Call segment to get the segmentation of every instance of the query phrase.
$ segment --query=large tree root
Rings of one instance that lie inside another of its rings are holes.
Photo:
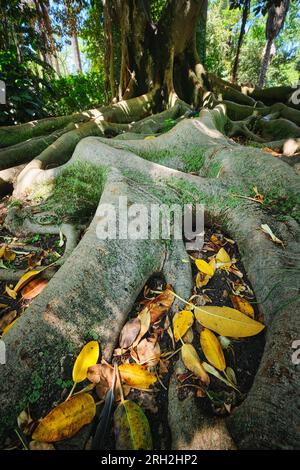
[[[252,284],[268,327],[266,348],[257,377],[246,401],[238,408],[229,422],[229,428],[239,448],[299,448],[298,392],[300,380],[291,358],[293,341],[300,337],[300,325],[295,312],[299,302],[295,286],[300,277],[298,244],[300,239],[299,225],[292,219],[281,222],[263,212],[257,203],[236,198],[232,189],[246,192],[255,185],[267,192],[276,188],[283,194],[296,194],[299,189],[299,179],[288,165],[257,149],[241,147],[224,136],[223,132],[228,122],[224,106],[219,106],[212,111],[203,110],[197,119],[185,119],[169,132],[155,139],[126,141],[89,137],[78,144],[71,160],[63,166],[51,170],[31,169],[27,184],[19,180],[16,186],[17,194],[33,191],[37,184],[49,182],[75,161],[85,161],[106,169],[109,173],[100,202],[118,205],[118,197],[127,195],[130,202],[144,202],[147,206],[153,202],[201,202],[205,204],[208,222],[219,224],[237,242],[249,278]],[[179,294],[187,296],[190,284],[190,265],[173,263],[173,259],[182,259],[183,245],[179,241],[170,254],[162,240],[118,240],[105,241],[98,239],[96,233],[98,218],[97,214],[77,247],[46,288],[4,338],[7,348],[7,363],[4,368],[1,386],[1,425],[5,428],[14,425],[16,415],[28,402],[35,403],[34,407],[36,414],[43,414],[60,395],[56,377],[68,378],[73,355],[65,351],[78,351],[91,335],[97,335],[103,348],[104,357],[109,360],[122,326],[138,293],[154,272],[163,271]],[[285,250],[275,244],[258,228],[266,222],[285,243]],[[180,169],[188,170],[189,154],[198,165],[193,171],[203,177],[181,173]],[[223,425],[218,428],[219,442],[225,442],[219,433],[227,433]],[[38,387],[34,378],[37,374],[40,378]],[[212,441],[216,434],[210,432]],[[156,160],[170,167],[159,165]],[[47,356],[46,351],[51,351],[51,357]],[[217,166],[217,178],[213,172]]]

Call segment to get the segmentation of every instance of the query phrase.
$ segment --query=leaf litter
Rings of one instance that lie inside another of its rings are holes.
[[[72,436],[88,423],[95,422],[97,431],[94,435],[93,448],[123,449],[166,449],[171,444],[167,421],[168,384],[176,363],[180,357],[184,367],[177,375],[178,399],[183,400],[192,389],[199,401],[209,405],[211,414],[228,415],[244,400],[254,378],[262,352],[264,343],[263,335],[264,325],[257,320],[262,317],[258,312],[253,292],[245,274],[235,242],[217,231],[207,230],[203,249],[196,253],[190,253],[194,277],[194,286],[189,299],[185,299],[185,308],[180,311],[171,309],[177,294],[159,275],[151,278],[138,298],[120,334],[119,343],[114,352],[111,365],[101,357],[101,346],[95,341],[91,341],[82,348],[74,363],[72,375],[74,385],[65,396],[60,397],[59,404],[38,421],[30,418],[30,425],[19,422],[20,430],[27,436],[29,448],[41,448]],[[96,414],[97,406],[101,407],[100,421]]]

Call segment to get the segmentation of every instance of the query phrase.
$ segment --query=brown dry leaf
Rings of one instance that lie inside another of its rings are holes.
[[[145,304],[148,308],[150,312],[151,318],[151,324],[152,324],[159,320],[162,316],[168,312],[172,305],[174,300],[174,296],[172,290],[172,288],[168,283],[165,290],[155,298]]]
[[[257,187],[255,186],[254,185],[253,190],[255,194],[255,197],[254,197],[256,201],[262,204],[263,203],[265,198],[264,197],[263,195],[259,193]]]
[[[219,370],[224,371],[226,367],[225,357],[220,343],[218,339],[213,332],[206,328],[204,328],[200,333],[200,341],[201,347],[205,356],[210,363]]]
[[[184,344],[181,349],[182,360],[186,368],[190,371],[195,375],[200,378],[203,383],[207,385],[211,382],[208,375],[204,369],[194,346],[190,344]]]
[[[142,310],[143,311],[139,313],[138,318],[140,322],[140,331],[137,337],[131,346],[132,349],[136,347],[144,336],[148,331],[150,327],[151,320],[151,316],[150,311],[148,307],[146,307]]]
[[[121,364],[119,367],[119,371],[121,376],[122,382],[134,388],[143,389],[149,389],[158,379],[145,368],[145,367],[138,364]]]
[[[26,273],[20,278],[14,289],[15,291],[16,292],[17,292],[24,287],[27,282],[29,282],[29,280],[37,276],[40,272],[41,271],[34,270]]]
[[[91,395],[83,393],[72,397],[55,408],[45,417],[40,421],[32,436],[35,441],[49,442],[47,443],[55,442],[72,437],[85,425],[90,423],[93,419],[96,413],[96,407],[95,402]]]
[[[182,338],[182,339],[184,343],[188,343],[190,344],[192,343],[194,338],[193,330],[194,329],[190,328],[188,330]]]
[[[33,451],[54,451],[56,450],[53,444],[51,444],[46,442],[34,441],[34,440],[29,443],[29,449]]]
[[[110,365],[106,363],[98,364],[91,366],[88,370],[87,377],[92,383],[96,384],[96,392],[98,396],[101,400],[105,398],[107,393],[111,388],[113,384],[114,368]],[[130,387],[125,386],[123,388],[124,397],[128,395],[130,391]],[[116,401],[120,400],[120,390],[116,388],[115,393],[115,397]]]
[[[14,321],[17,316],[17,311],[15,310],[5,313],[1,318],[0,321],[0,330],[4,330]]]
[[[152,337],[153,338],[146,338],[141,341],[136,348],[137,357],[140,363],[149,367],[153,367],[157,365],[160,359],[161,352],[159,342],[158,344],[157,339]]]
[[[119,344],[122,349],[127,349],[133,344],[137,337],[141,329],[141,323],[140,319],[137,317],[128,321],[124,326],[120,334]]]
[[[36,279],[32,281],[27,285],[27,286],[23,288],[21,294],[23,299],[28,300],[30,300],[34,298],[42,292],[44,288],[48,285],[48,281],[44,279]]]
[[[261,230],[269,236],[274,243],[279,244],[283,247],[284,247],[284,245],[283,241],[276,237],[269,226],[266,224],[261,224]]]
[[[250,318],[254,319],[254,309],[250,303],[245,299],[239,296],[231,295],[230,298],[235,309],[249,316]]]

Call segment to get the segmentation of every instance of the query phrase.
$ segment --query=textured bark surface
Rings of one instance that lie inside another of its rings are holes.
[[[299,191],[299,178],[290,166],[259,149],[242,147],[229,140],[221,131],[228,121],[222,105],[211,111],[203,109],[199,118],[182,120],[169,132],[151,140],[122,140],[88,137],[78,144],[72,158],[68,163],[53,170],[30,169],[26,187],[16,183],[16,191],[31,193],[42,182],[50,181],[76,161],[86,162],[110,170],[100,202],[116,202],[119,195],[128,195],[131,202],[164,201],[164,197],[179,203],[182,186],[176,186],[176,180],[186,184],[184,196],[205,204],[208,221],[217,223],[237,241],[248,276],[254,288],[268,328],[267,343],[260,369],[248,398],[235,412],[229,422],[229,429],[239,448],[298,448],[298,402],[299,377],[296,366],[291,363],[291,344],[299,335],[300,326],[294,308],[295,286],[299,277],[299,246],[300,232],[298,224],[293,220],[283,223],[262,212],[256,203],[233,199],[231,187],[239,183],[241,188],[256,184],[264,188],[265,193],[275,187],[279,178],[284,178],[289,191]],[[60,394],[55,382],[58,376],[66,378],[70,372],[72,358],[88,338],[89,332],[95,332],[103,347],[104,356],[109,359],[120,330],[137,295],[153,272],[164,270],[179,294],[186,296],[191,285],[189,272],[182,272],[182,264],[175,262],[178,249],[178,260],[183,258],[183,245],[168,255],[164,243],[157,241],[99,241],[96,236],[97,214],[80,243],[43,292],[5,337],[8,354],[8,361],[0,388],[3,429],[13,423],[18,412],[36,396],[36,373],[41,379],[43,392],[34,407],[37,414],[46,411]],[[232,444],[222,423],[208,422],[201,415],[199,419],[208,431],[197,436],[198,446],[230,448]],[[202,157],[197,176],[184,173],[186,158],[196,148]],[[286,250],[276,246],[258,229],[262,223],[268,223],[277,235],[285,241]],[[206,178],[217,163],[219,169],[218,178]],[[174,447],[183,448],[174,427]],[[293,260],[294,271],[289,269],[287,260]]]

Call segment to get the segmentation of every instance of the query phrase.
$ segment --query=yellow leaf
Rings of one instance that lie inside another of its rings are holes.
[[[196,287],[199,288],[203,287],[207,285],[211,278],[209,275],[206,275],[200,272],[199,272],[196,277]]]
[[[5,291],[11,298],[16,299],[17,295],[17,292],[15,290],[11,289],[7,286],[5,287]]]
[[[122,364],[119,366],[119,370],[121,377],[122,381],[126,384],[134,388],[149,389],[158,379],[152,374],[144,367],[138,364]]]
[[[186,368],[192,372],[198,377],[199,377],[204,384],[209,385],[210,381],[209,377],[203,367],[199,357],[193,345],[189,344],[183,344],[181,350],[182,360]]]
[[[203,326],[223,336],[236,337],[248,337],[253,336],[261,332],[265,327],[264,325],[252,319],[235,309],[229,307],[207,306],[202,307],[195,307],[194,311],[196,319]]]
[[[37,441],[48,442],[55,442],[72,437],[85,425],[90,423],[93,419],[96,413],[96,407],[95,402],[91,395],[83,393],[73,397],[54,408],[49,414],[40,421],[32,436],[33,439]]]
[[[141,407],[131,400],[126,400],[120,403],[115,412],[114,417],[114,429],[116,440],[116,450],[152,450],[152,438],[149,423]]]
[[[200,341],[201,347],[205,356],[209,362],[219,370],[223,371],[226,367],[225,357],[221,346],[219,341],[212,331],[208,329],[204,328],[200,333]]]
[[[173,328],[174,338],[176,342],[180,340],[186,333],[193,324],[194,320],[194,316],[192,311],[188,310],[185,310],[178,312],[174,315],[173,320]]]
[[[14,261],[16,257],[16,253],[11,250],[7,247],[6,247],[3,254],[3,258],[7,261]]]
[[[75,383],[78,383],[83,381],[87,378],[87,374],[88,368],[96,364],[98,360],[100,352],[99,349],[99,343],[96,341],[91,341],[85,345],[82,349],[75,362],[73,368],[72,376]]]
[[[147,136],[143,139],[145,140],[149,140],[157,138],[156,137],[152,135],[148,136]]]
[[[39,271],[35,270],[33,270],[24,274],[19,280],[14,289],[15,292],[17,292],[30,280],[38,274],[39,274]]]
[[[199,271],[211,277],[213,276],[215,271],[212,265],[201,259],[196,259],[195,262],[195,264]]]
[[[216,256],[216,261],[219,263],[227,263],[231,262],[231,259],[229,255],[224,248],[221,248],[218,252]]]
[[[0,248],[0,259],[4,256],[5,250],[6,249],[5,245],[2,245]]]
[[[251,318],[254,319],[254,309],[250,303],[245,299],[239,296],[233,295],[230,296],[234,308],[247,315]]]
[[[6,334],[8,332],[18,319],[18,318],[16,319],[11,323],[4,328],[2,334],[2,336]]]

